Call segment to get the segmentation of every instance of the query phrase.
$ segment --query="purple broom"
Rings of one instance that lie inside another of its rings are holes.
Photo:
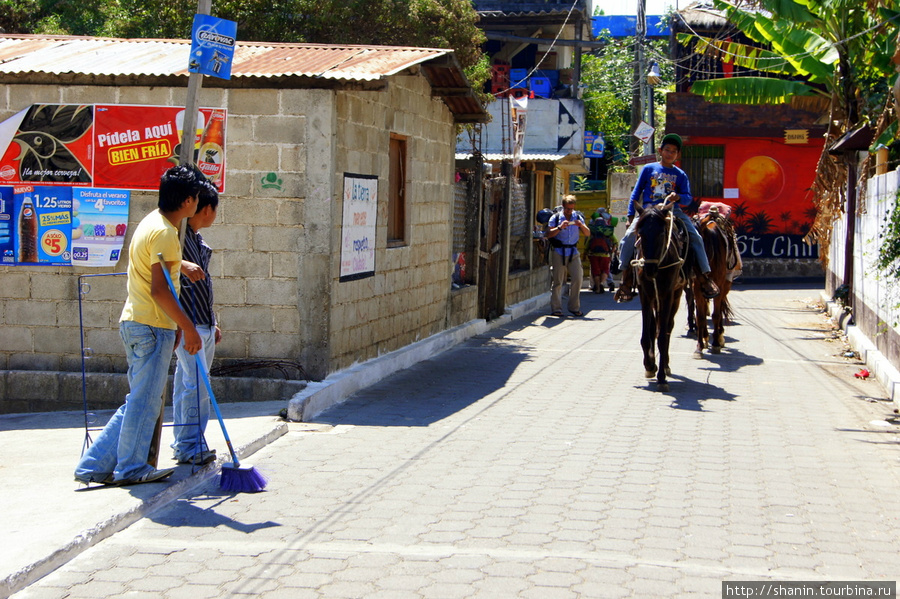
[[[224,463],[221,469],[219,489],[230,492],[255,492],[262,491],[266,486],[268,480],[252,466],[246,465],[241,465],[228,435],[220,409],[214,395],[206,368],[204,355],[201,351],[194,355],[197,369],[208,392],[211,405],[214,409],[222,430],[223,435],[232,458],[232,463]],[[158,257],[169,288],[176,300],[180,301],[162,255],[161,252]]]

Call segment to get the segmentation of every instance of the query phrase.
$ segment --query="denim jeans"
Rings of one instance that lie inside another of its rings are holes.
[[[128,377],[130,392],[126,397],[125,402],[112,417],[82,457],[75,470],[75,476],[80,479],[98,481],[113,473],[116,481],[138,478],[155,469],[148,462],[148,456],[156,425],[162,406],[162,396],[165,386],[176,334],[175,330],[154,327],[131,321],[122,321],[120,325],[120,335],[124,343],[128,365]]]
[[[184,348],[184,337],[176,348],[177,363],[174,378],[173,404],[174,418],[174,433],[175,441],[172,445],[176,459],[181,460],[188,460],[203,450],[208,449],[204,436],[210,413],[209,395],[206,386],[198,375],[198,362],[195,356],[188,353]],[[202,340],[207,374],[215,352],[215,328],[208,325],[196,326]]]
[[[684,213],[679,206],[673,206],[673,214],[683,222],[688,233],[692,251],[696,258],[701,273],[709,273],[711,270],[705,250],[702,238],[697,230],[695,225],[689,216]],[[635,231],[638,219],[636,216],[628,228],[620,243],[620,268],[624,270],[630,263],[633,259],[636,241],[635,236]]]

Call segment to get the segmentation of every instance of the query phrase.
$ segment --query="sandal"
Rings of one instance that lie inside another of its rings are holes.
[[[574,317],[580,317],[584,316],[584,313],[580,311],[571,312]]]
[[[550,314],[553,316],[557,317],[561,317],[563,316],[563,312],[561,311],[554,311]]]

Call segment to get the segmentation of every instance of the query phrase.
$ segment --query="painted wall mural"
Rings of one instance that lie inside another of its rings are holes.
[[[812,225],[816,212],[810,189],[814,179],[823,140],[811,140],[808,144],[788,145],[782,139],[760,138],[744,139],[691,137],[690,145],[717,145],[725,147],[723,198],[700,198],[724,202],[732,207],[731,217],[741,244],[742,256],[750,258],[818,258],[818,246],[809,246],[802,241]]]

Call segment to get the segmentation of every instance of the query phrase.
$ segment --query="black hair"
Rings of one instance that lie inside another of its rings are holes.
[[[168,169],[162,176],[160,180],[158,207],[162,212],[173,212],[179,209],[188,197],[196,197],[200,191],[201,181],[197,175],[198,171],[190,166],[177,165]]]
[[[197,212],[199,213],[204,207],[209,206],[214,210],[216,210],[219,202],[219,195],[217,190],[213,184],[209,181],[204,176],[198,196]]]

